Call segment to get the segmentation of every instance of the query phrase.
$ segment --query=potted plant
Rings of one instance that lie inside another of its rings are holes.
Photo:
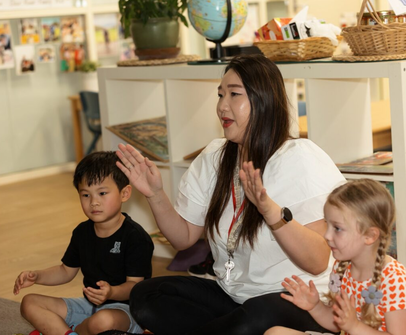
[[[147,49],[176,48],[179,38],[179,20],[188,27],[188,23],[183,13],[187,7],[187,0],[119,0],[119,9],[121,16],[120,21],[124,30],[125,37],[132,36],[136,47],[136,51],[143,49]]]
[[[98,62],[89,60],[85,60],[81,65],[79,69],[80,69],[81,72],[90,73],[88,72],[93,72],[97,71],[97,69],[100,65]]]
[[[79,71],[83,73],[82,78],[82,90],[87,91],[98,91],[98,87],[97,68],[101,65],[98,62],[90,60],[86,60],[79,66]]]

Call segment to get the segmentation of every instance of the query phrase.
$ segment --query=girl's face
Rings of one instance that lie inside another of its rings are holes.
[[[226,139],[238,144],[242,144],[246,128],[249,120],[251,109],[250,102],[243,84],[240,78],[233,70],[229,70],[223,77],[220,85],[218,88],[218,92],[219,100],[217,106],[217,113],[224,130],[224,135]]]
[[[357,221],[354,215],[347,207],[339,208],[328,203],[326,203],[324,207],[324,213],[327,224],[327,230],[324,236],[332,251],[334,258],[340,261],[353,261],[362,256],[367,251],[365,247],[365,234],[360,233],[357,228]]]

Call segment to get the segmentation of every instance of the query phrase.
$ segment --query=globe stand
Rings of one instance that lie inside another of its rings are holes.
[[[200,60],[195,61],[191,61],[186,64],[190,65],[214,64],[220,64],[229,62],[232,57],[225,57],[225,53],[224,49],[221,44],[223,42],[228,38],[231,29],[232,19],[232,7],[231,0],[226,0],[227,6],[227,17],[226,26],[223,34],[221,38],[217,40],[213,40],[207,39],[209,41],[215,43],[214,52],[215,58]]]

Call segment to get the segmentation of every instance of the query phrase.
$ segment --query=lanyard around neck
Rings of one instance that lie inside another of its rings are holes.
[[[242,213],[244,209],[246,201],[242,199],[240,183],[239,174],[239,169],[237,165],[234,174],[232,184],[232,191],[233,205],[234,211],[233,218],[228,231],[227,247],[227,251],[230,258],[232,258],[236,247],[236,243],[239,233],[241,229],[242,221]]]

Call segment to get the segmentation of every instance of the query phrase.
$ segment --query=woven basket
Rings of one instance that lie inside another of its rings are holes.
[[[312,59],[330,57],[332,56],[336,48],[328,38],[324,37],[311,37],[304,39],[297,40],[269,41],[262,41],[254,43],[262,52],[266,57],[274,61],[302,61]]]
[[[406,23],[394,23],[384,24],[375,10],[370,0],[363,0],[358,19],[357,25],[352,27],[346,27],[342,29],[342,35],[347,42],[354,55],[359,56],[388,55],[402,54],[406,53]],[[365,10],[366,8],[377,23],[377,25],[361,25],[362,14]]]

